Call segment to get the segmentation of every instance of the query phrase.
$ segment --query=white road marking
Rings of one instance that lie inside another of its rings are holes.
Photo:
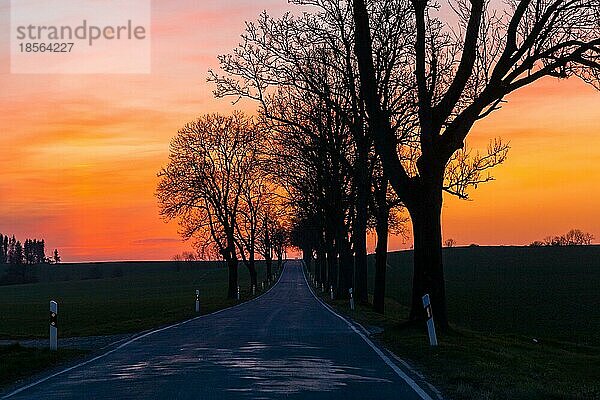
[[[219,310],[212,313],[199,316],[168,326],[154,330],[133,338],[113,349],[107,352],[93,358],[55,373],[15,390],[3,396],[0,399],[7,399],[32,387],[36,386],[53,378],[81,367],[103,358],[119,350],[128,345],[148,336],[176,327],[181,326],[193,321],[215,315],[250,303],[269,293],[280,281],[283,275],[283,271],[282,271],[276,283],[266,292],[259,296],[242,303],[237,304],[231,307]]]
[[[414,380],[403,371],[368,338],[365,334],[360,331],[351,323],[345,318],[339,314],[315,295],[306,278],[303,267],[303,277],[312,295],[324,308],[347,324],[349,328],[361,337],[375,352],[397,375],[401,378],[424,400],[433,400]]]

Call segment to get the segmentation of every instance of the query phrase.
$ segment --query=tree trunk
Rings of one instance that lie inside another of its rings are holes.
[[[327,278],[327,272],[326,255],[324,242],[322,239],[322,232],[321,235],[319,246],[317,250],[317,257],[318,271],[315,275],[317,279],[317,283],[325,282]]]
[[[269,232],[268,220],[266,217],[264,223],[265,237],[264,241],[265,245],[265,257],[266,267],[267,279],[269,283],[272,278],[272,250],[270,237]]]
[[[422,296],[426,294],[430,295],[434,319],[437,326],[442,330],[447,330],[448,324],[445,290],[445,285],[442,258],[441,210],[442,206],[442,191],[435,184],[423,185],[418,201],[406,204],[412,220],[414,241],[414,264],[412,298],[411,310],[409,318],[414,321],[421,321],[427,319],[422,303]]]
[[[368,304],[368,278],[367,249],[367,218],[368,198],[370,190],[370,185],[366,176],[368,172],[368,167],[365,162],[363,166],[359,166],[360,172],[358,172],[359,177],[357,178],[356,217],[353,232],[353,239],[355,255],[354,258],[354,289],[356,301],[364,304]]]
[[[375,273],[374,288],[373,305],[374,311],[379,313],[384,314],[385,291],[386,279],[387,257],[388,238],[389,226],[389,208],[384,199],[384,204],[378,204],[378,206],[383,208],[378,208],[376,227],[377,239],[375,261]]]
[[[445,164],[430,158],[431,147],[421,147],[422,153],[417,164],[419,176],[414,178],[410,177],[404,168],[398,156],[396,146],[391,145],[395,138],[388,114],[382,110],[380,98],[377,91],[372,89],[377,87],[377,79],[373,59],[373,51],[368,11],[365,0],[353,0],[353,14],[355,25],[355,51],[360,73],[361,89],[375,143],[376,152],[380,157],[391,184],[397,194],[405,204],[412,218],[414,238],[414,271],[412,301],[410,317],[414,319],[424,319],[421,296],[428,291],[431,297],[433,313],[437,324],[444,329],[448,327],[445,300],[445,288],[441,252],[441,222],[442,186]],[[436,167],[437,171],[427,171],[420,166]],[[424,7],[424,3],[414,2],[420,7]]]
[[[257,288],[257,273],[255,264],[255,260],[253,255],[251,255],[248,263],[247,264],[251,280],[251,284],[250,289],[252,289],[252,287]]]
[[[326,279],[321,282],[326,286],[332,286],[337,287],[337,278],[338,274],[337,265],[337,258],[334,247],[333,239],[329,233],[326,233],[326,246],[327,268]]]
[[[315,248],[315,250],[311,250],[310,260],[314,267],[313,276],[318,277],[320,274],[320,267],[318,259],[318,252]]]
[[[354,278],[353,274],[354,270],[354,259],[350,245],[347,239],[340,237],[339,240],[338,250],[339,258],[339,278],[336,297],[338,298],[345,299],[349,298],[349,289],[352,288]]]
[[[270,247],[268,247],[266,252],[265,253],[266,274],[267,281],[271,283],[273,273],[272,272],[273,261],[272,257],[272,253]]]
[[[317,273],[318,266],[317,265],[313,263],[313,249],[307,246],[302,249],[302,257],[307,269],[307,272],[312,273]]]
[[[271,257],[267,257],[265,261],[266,263],[266,277],[269,282],[272,280],[272,259]]]
[[[229,257],[228,256],[226,260],[228,268],[228,299],[237,299],[238,274],[238,261],[236,258]]]

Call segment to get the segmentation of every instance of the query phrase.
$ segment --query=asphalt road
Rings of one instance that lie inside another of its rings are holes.
[[[216,314],[203,317],[148,335],[125,345],[104,356],[39,383],[9,397],[15,399],[241,399],[386,399],[402,400],[424,399],[401,376],[396,367],[388,365],[376,350],[343,320],[331,312],[316,299],[308,287],[299,262],[288,262],[277,285],[262,297]]]

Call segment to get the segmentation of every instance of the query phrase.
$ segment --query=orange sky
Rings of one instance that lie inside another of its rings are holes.
[[[6,27],[0,39],[0,175],[0,233],[16,233],[18,238],[44,237],[51,248],[58,247],[65,261],[132,259],[167,259],[190,246],[179,241],[176,222],[165,224],[159,217],[155,197],[156,173],[167,160],[169,140],[185,122],[207,112],[228,112],[233,109],[228,100],[212,99],[212,86],[206,82],[207,69],[217,66],[215,55],[230,51],[238,42],[244,20],[252,20],[265,8],[277,15],[289,7],[286,0],[234,1],[153,1],[152,52],[152,73],[147,75],[10,75]],[[444,209],[444,238],[452,237],[460,244],[525,244],[548,235],[563,233],[572,228],[579,228],[600,237],[600,212],[594,203],[600,198],[600,151],[600,94],[580,82],[545,80],[512,95],[503,109],[478,124],[470,137],[471,146],[485,148],[490,137],[501,136],[512,143],[509,160],[493,172],[497,180],[474,191],[470,202],[447,198]],[[8,0],[0,0],[0,26],[8,27]],[[409,247],[399,239],[392,239],[391,249]]]

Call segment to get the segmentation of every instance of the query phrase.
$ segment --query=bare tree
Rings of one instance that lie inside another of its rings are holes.
[[[444,241],[444,246],[448,248],[450,248],[454,247],[456,243],[454,239],[450,238],[449,238]]]
[[[206,115],[185,125],[171,142],[169,160],[169,164],[158,173],[160,179],[156,193],[161,207],[161,214],[168,220],[179,218],[183,238],[195,240],[201,255],[212,254],[216,251],[227,262],[229,273],[228,298],[235,298],[237,293],[238,271],[238,256],[236,239],[245,186],[253,169],[255,142],[257,127],[253,120],[236,111],[232,116]]]
[[[290,136],[290,141],[303,151],[296,155],[301,163],[316,155],[309,174],[322,178],[319,182],[305,182],[295,187],[311,188],[317,195],[313,204],[318,209],[308,212],[322,222],[328,266],[321,279],[334,286],[341,296],[347,295],[347,289],[353,285],[358,301],[368,301],[366,240],[369,200],[373,166],[375,161],[370,130],[365,122],[365,114],[359,90],[359,80],[353,48],[353,29],[352,8],[348,2],[300,0],[295,3],[317,6],[318,11],[297,17],[287,14],[279,19],[273,19],[264,12],[256,23],[248,23],[240,46],[231,54],[220,57],[221,67],[226,73],[225,77],[211,71],[211,80],[217,83],[216,96],[248,97],[259,102],[262,114],[275,125],[281,136]],[[377,65],[382,76],[381,91],[386,93],[386,100],[398,119],[403,119],[406,114],[395,106],[404,104],[397,99],[404,96],[399,84],[404,81],[401,70],[397,69],[400,45],[386,37],[386,33],[395,34],[403,23],[402,18],[396,18],[384,7],[380,7],[376,17],[381,24],[378,48],[380,54]],[[395,0],[388,4],[401,4]]]
[[[567,245],[574,245],[578,246],[583,245],[591,245],[594,238],[592,234],[582,231],[578,229],[572,229],[564,235],[565,237],[565,241]]]
[[[251,279],[251,287],[257,288],[256,254],[259,250],[259,237],[262,222],[272,199],[274,189],[270,183],[261,165],[259,145],[264,135],[264,126],[259,129],[258,124],[255,128],[255,139],[246,154],[248,162],[248,168],[244,181],[241,185],[241,198],[239,211],[236,226],[236,243],[243,262],[247,267],[249,271]]]
[[[593,241],[594,237],[592,234],[582,231],[578,229],[572,229],[564,235],[558,236],[549,236],[544,239],[543,242],[537,241],[534,242],[530,245],[535,247],[540,246],[570,246],[591,245]]]
[[[267,197],[264,200],[264,206],[261,215],[261,223],[259,227],[257,247],[259,252],[265,260],[267,280],[271,282],[273,274],[273,259],[276,255],[277,233],[278,228],[288,217],[286,210],[288,205],[283,198],[276,193],[281,189],[276,186],[272,180],[269,180],[269,188]]]
[[[369,21],[372,4],[362,0],[353,0],[355,27],[355,49],[360,71],[362,95],[374,134],[375,146],[392,186],[409,211],[413,225],[415,264],[411,318],[424,319],[421,296],[430,293],[438,324],[443,328],[448,327],[445,290],[441,251],[441,216],[443,191],[466,198],[466,188],[488,180],[484,171],[504,161],[508,147],[500,141],[492,142],[488,155],[472,157],[465,170],[453,170],[451,183],[446,173],[465,152],[465,139],[475,123],[499,108],[508,94],[545,76],[564,78],[575,76],[597,87],[600,68],[600,5],[598,0],[511,0],[505,9],[493,10],[486,0],[454,0],[449,3],[458,16],[459,24],[453,29],[436,10],[438,4],[427,0],[411,0],[411,23],[404,28],[416,32],[415,38],[405,52],[405,67],[412,79],[406,82],[408,87],[414,87],[414,95],[405,97],[412,103],[419,120],[414,129],[418,146],[415,163],[409,166],[402,158],[403,150],[390,144],[397,143],[394,122],[386,108],[382,94],[373,90],[379,79],[375,63],[374,43],[378,28]]]

